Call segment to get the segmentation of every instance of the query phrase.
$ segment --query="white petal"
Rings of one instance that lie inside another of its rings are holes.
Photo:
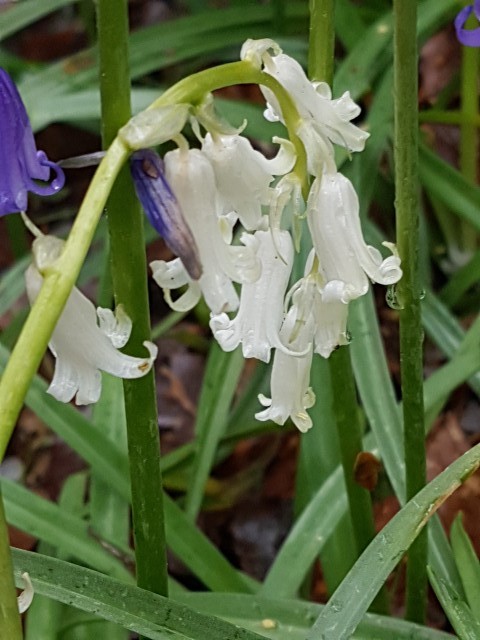
[[[97,309],[97,315],[100,328],[109,339],[114,347],[121,348],[125,346],[130,338],[132,327],[132,321],[125,311],[123,305],[119,304],[116,309],[114,314],[112,310],[99,307]]]
[[[170,289],[163,289],[165,300],[172,310],[179,312],[186,312],[194,308],[200,300],[201,296],[201,290],[199,284],[196,282],[191,282],[183,294],[175,300],[172,299]]]
[[[148,358],[137,358],[123,354],[114,347],[111,341],[97,324],[97,316],[94,305],[77,289],[73,288],[51,337],[49,347],[56,358],[55,372],[48,392],[61,401],[68,402],[76,395],[76,404],[85,404],[97,401],[101,391],[101,370],[123,378],[134,378],[143,376],[151,369],[156,352],[156,346],[145,343],[150,353]],[[36,299],[43,278],[32,264],[26,272],[27,292],[31,303]],[[46,236],[38,239],[36,258],[44,251],[44,256],[51,244]],[[121,328],[115,338],[121,341],[125,336],[125,321],[120,321]],[[45,247],[41,246],[46,238]]]
[[[398,255],[394,255],[383,260],[379,251],[375,248],[368,245],[364,241],[360,222],[358,198],[351,182],[341,174],[336,174],[335,178],[331,183],[337,192],[340,205],[343,209],[345,217],[345,230],[350,246],[362,268],[374,282],[381,284],[388,285],[398,282],[402,274]],[[392,250],[391,243],[388,247]]]
[[[21,576],[25,584],[25,588],[20,594],[17,598],[18,610],[20,614],[22,614],[27,611],[31,604],[33,600],[34,594],[34,590],[28,573],[24,572]]]
[[[337,282],[344,282],[344,292],[341,298],[344,302],[357,297],[364,295],[368,289],[369,283],[355,250],[352,246],[351,239],[350,219],[354,216],[358,216],[358,201],[354,192],[355,199],[345,198],[341,187],[344,177],[337,173],[332,175],[326,174],[314,181],[307,203],[307,219],[314,247],[320,262],[322,271],[326,282],[336,281],[335,288],[338,292],[339,286]],[[356,207],[352,212],[346,209]]]
[[[283,318],[283,299],[293,263],[293,245],[289,232],[277,230],[277,245],[273,243],[272,231],[257,231],[253,237],[243,238],[250,243],[253,239],[258,246],[258,254],[262,266],[260,278],[253,283],[245,283],[242,288],[239,309],[236,318],[230,321],[227,316],[213,316],[211,323],[212,330],[222,348],[235,348],[241,341],[244,358],[254,357],[265,362],[269,361],[271,347],[281,343],[278,334]]]
[[[329,139],[320,133],[317,128],[313,119],[304,119],[301,123],[296,132],[304,145],[307,157],[307,168],[309,173],[314,176],[321,176],[324,171],[331,173],[336,171],[336,167],[333,146]]]
[[[177,150],[167,153],[165,157],[166,176],[178,200],[183,212],[196,240],[204,273],[199,281],[202,292],[212,312],[216,313],[237,308],[238,298],[231,281],[247,282],[259,277],[259,265],[252,247],[232,247],[225,242],[218,224],[218,217],[221,213],[216,191],[215,175],[211,163],[203,152],[197,149]]]
[[[348,305],[338,301],[328,302],[324,302],[319,295],[316,297],[314,313],[316,321],[315,340],[315,352],[327,359],[338,346],[348,344],[347,327],[346,329],[348,310]]]
[[[161,288],[175,289],[185,285],[189,282],[189,276],[180,258],[176,258],[168,262],[164,261],[153,261],[149,264],[152,271],[152,276],[153,278]]]
[[[235,211],[244,227],[250,231],[258,228],[262,215],[261,205],[269,204],[270,192],[269,186],[275,175],[282,175],[292,169],[295,161],[295,154],[293,145],[288,140],[274,139],[281,143],[280,151],[274,159],[268,160],[259,152],[252,147],[248,139],[241,136],[213,136],[207,132],[203,143],[202,149],[211,162],[213,167],[221,206],[223,212]]]
[[[272,51],[274,55],[281,53],[281,48],[276,42],[271,39],[266,38],[264,39],[247,39],[242,46],[240,56],[240,60],[249,60],[259,68],[261,68],[264,55],[270,51]]]
[[[271,420],[280,425],[285,424],[286,420],[290,417],[299,430],[304,432],[311,428],[312,422],[306,410],[314,404],[314,393],[308,385],[312,356],[312,348],[304,357],[295,357],[287,355],[277,350],[274,357],[271,379],[271,392],[272,396],[270,405],[264,410],[255,414],[256,419],[262,421]],[[266,405],[268,400],[263,397],[262,405]]]
[[[215,314],[217,315],[212,314],[209,323],[210,328],[215,338],[223,350],[227,352],[233,351],[239,344],[241,339],[241,335],[237,329],[238,325],[235,321],[230,319],[226,313]]]

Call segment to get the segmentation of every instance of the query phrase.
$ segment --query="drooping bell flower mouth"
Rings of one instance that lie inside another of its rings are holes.
[[[465,25],[472,12],[480,23],[480,0],[475,0],[474,4],[465,7],[458,13],[455,19],[454,24],[456,30],[457,38],[461,44],[472,47],[480,47],[480,27],[469,29],[465,28]]]
[[[7,72],[0,68],[0,216],[27,210],[28,191],[43,196],[53,195],[63,187],[65,179],[62,169],[56,164],[50,161],[44,152],[37,150],[33,134],[27,113],[19,93],[15,85]],[[52,170],[54,174],[53,179],[49,179]],[[45,184],[39,184],[37,180]]]

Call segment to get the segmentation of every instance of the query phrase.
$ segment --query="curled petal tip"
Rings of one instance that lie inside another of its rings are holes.
[[[478,21],[480,21],[480,2],[477,0],[472,8],[472,6],[464,7],[457,15],[454,22],[457,38],[461,44],[472,47],[480,47],[480,27],[473,29],[468,29],[464,28],[467,20],[473,11]]]
[[[0,215],[5,215],[16,212],[26,210],[28,191],[44,196],[52,195],[63,187],[65,180],[63,172],[58,165],[48,160],[46,154],[42,151],[37,151],[33,134],[26,110],[19,93],[11,78],[5,70],[0,69],[0,139],[2,143],[0,151],[0,165],[2,169],[0,179]],[[54,173],[53,179],[49,182],[51,169]]]
[[[33,586],[28,573],[24,572],[21,576],[24,582],[25,588],[17,598],[17,604],[19,613],[22,614],[28,610],[33,600],[34,595],[34,591]]]

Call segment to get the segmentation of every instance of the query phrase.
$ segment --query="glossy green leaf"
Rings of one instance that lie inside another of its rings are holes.
[[[229,409],[244,365],[241,349],[237,349],[231,353],[227,353],[222,350],[216,341],[212,341],[211,347],[202,385],[202,389],[198,406],[195,427],[195,450],[191,468],[190,481],[186,496],[185,512],[192,520],[196,518],[201,506],[205,485],[212,467],[219,442],[227,427]]]
[[[307,640],[345,640],[350,637],[388,576],[433,514],[439,507],[462,483],[471,474],[480,466],[480,446],[479,444],[453,463],[423,489],[396,514],[369,545],[329,601],[307,636]]]
[[[35,536],[57,548],[63,555],[75,557],[78,561],[86,563],[98,570],[126,580],[133,580],[132,576],[118,560],[104,549],[100,543],[90,534],[87,521],[65,511],[55,504],[29,491],[23,487],[2,477],[1,483],[7,521],[14,526]]]
[[[262,637],[252,632],[238,628],[217,618],[207,616],[174,601],[133,586],[125,584],[93,571],[52,558],[17,550],[13,550],[18,578],[26,570],[30,575],[35,591],[85,611],[93,613],[153,640],[257,640]]]
[[[43,0],[39,3],[38,0],[25,0],[11,7],[0,15],[0,40],[7,38],[21,29],[38,20],[50,13],[56,10],[73,3],[75,0]]]
[[[333,532],[340,519],[347,507],[345,487],[341,469],[338,467],[322,485],[297,519],[289,533],[264,581],[261,591],[264,595],[275,597],[292,597],[299,588],[315,558],[320,552],[324,543]]]
[[[450,534],[451,543],[455,559],[463,585],[467,601],[474,616],[480,625],[480,563],[475,550],[468,536],[463,527],[461,513],[455,519],[451,527]]]
[[[473,615],[471,610],[466,603],[451,584],[447,581],[438,577],[431,567],[428,567],[429,578],[436,595],[449,619],[460,640],[477,640],[480,636],[480,623]]]
[[[304,640],[308,628],[323,609],[322,605],[295,600],[275,599],[239,594],[187,593],[176,594],[169,600],[81,567],[73,566],[41,555],[12,549],[16,577],[20,585],[20,575],[25,570],[29,572],[36,592],[76,606],[80,609],[117,622],[150,638],[178,638],[177,631],[181,627],[182,638],[197,640],[250,640],[267,637],[276,640]],[[455,640],[452,635],[417,625],[399,619],[367,614],[352,638],[356,640],[404,640]],[[246,631],[222,623],[218,618],[223,618],[234,624],[250,630]],[[162,636],[167,611],[170,611],[168,623],[170,631]],[[178,615],[185,619],[178,622]]]
[[[478,231],[480,230],[480,211],[478,205],[480,198],[480,187],[473,185],[456,169],[431,150],[425,145],[420,145],[419,150],[419,171],[420,179],[425,189],[450,208],[452,212],[468,222]]]

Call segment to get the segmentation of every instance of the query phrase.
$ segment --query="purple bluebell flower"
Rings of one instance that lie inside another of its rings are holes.
[[[6,71],[0,68],[0,216],[20,211],[25,211],[27,207],[27,195],[28,191],[44,196],[54,194],[63,187],[65,180],[64,174],[58,165],[50,161],[43,151],[37,151],[36,145],[26,109],[15,85]],[[51,169],[54,173],[53,179],[49,182]],[[35,181],[39,180],[48,184],[40,184]]]
[[[480,27],[473,29],[464,29],[467,20],[473,11],[478,21],[480,22],[480,0],[475,0],[473,4],[465,7],[459,12],[455,19],[454,24],[456,31],[457,37],[461,44],[472,47],[480,47]]]
[[[147,149],[142,149],[132,154],[130,162],[130,167],[137,195],[150,222],[157,232],[161,235],[172,252],[179,257],[188,273],[193,280],[198,280],[203,273],[196,242],[182,212],[176,197],[165,177],[163,160],[154,151]]]

